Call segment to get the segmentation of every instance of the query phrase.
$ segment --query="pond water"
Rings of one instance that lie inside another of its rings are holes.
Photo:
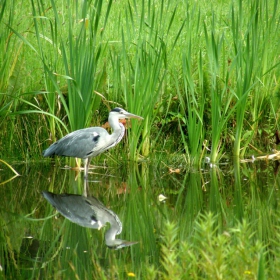
[[[160,270],[161,253],[160,248],[164,226],[167,221],[174,222],[178,227],[179,242],[187,240],[192,233],[193,224],[200,213],[211,212],[218,216],[218,225],[220,233],[244,219],[254,224],[258,238],[268,244],[275,224],[279,226],[279,220],[271,214],[279,208],[280,195],[278,188],[280,184],[279,161],[257,161],[253,163],[235,163],[216,166],[205,165],[204,170],[188,172],[169,170],[166,165],[158,164],[155,168],[149,161],[138,164],[125,163],[121,166],[97,167],[91,170],[87,186],[84,185],[83,173],[73,170],[61,168],[62,161],[46,161],[32,164],[13,164],[13,167],[22,175],[14,178],[12,172],[5,167],[0,171],[1,181],[0,189],[1,205],[0,219],[1,229],[0,277],[7,279],[124,279],[130,277],[142,278],[149,264]],[[110,225],[97,229],[83,227],[70,221],[56,211],[42,195],[42,191],[48,191],[57,194],[63,193],[81,195],[85,194],[85,186],[87,197],[93,196],[103,203],[105,207],[117,215],[122,223],[122,232],[116,237],[128,241],[135,241],[139,243],[117,250],[111,250],[106,246],[104,236]]]

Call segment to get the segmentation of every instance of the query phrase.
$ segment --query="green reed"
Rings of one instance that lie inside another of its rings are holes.
[[[15,118],[10,116],[11,112],[17,107],[19,103],[17,99],[25,83],[20,74],[25,69],[22,65],[23,61],[24,46],[23,42],[19,42],[17,36],[8,27],[20,22],[14,10],[16,9],[16,5],[14,1],[9,2],[3,1],[0,11],[0,24],[1,28],[0,35],[1,38],[0,43],[0,112],[0,123],[2,134],[1,138],[2,138],[1,144],[3,151],[12,149],[13,135],[16,130],[16,122]]]
[[[239,1],[238,11],[236,13],[234,7],[232,10],[232,30],[235,49],[235,56],[233,64],[236,68],[235,72],[236,74],[236,93],[238,100],[243,99],[243,103],[237,106],[236,117],[236,122],[237,122],[233,154],[238,157],[240,153],[240,147],[242,132],[243,123],[245,114],[247,97],[252,88],[254,81],[252,80],[255,60],[258,54],[257,49],[257,24],[258,19],[253,17],[257,17],[257,7],[253,6],[252,13],[251,12],[252,17],[250,18],[247,31],[243,40],[243,26],[244,22],[243,9],[242,1]]]
[[[140,147],[142,155],[149,156],[151,147],[157,142],[151,140],[153,132],[153,124],[162,104],[164,97],[164,91],[166,86],[164,82],[167,64],[167,45],[173,45],[174,41],[167,41],[169,31],[172,26],[176,10],[171,5],[169,0],[165,6],[162,2],[160,10],[156,8],[157,1],[142,1],[140,5],[128,5],[124,11],[124,17],[127,23],[123,26],[119,26],[118,34],[122,37],[121,44],[121,49],[117,48],[117,52],[112,48],[111,55],[111,62],[114,70],[113,81],[115,94],[126,104],[130,111],[140,114],[144,119],[142,127],[138,126],[132,127],[133,138],[136,140],[130,142],[130,150],[134,156],[137,147],[137,140],[141,137],[141,143]],[[167,19],[164,15],[168,6],[172,11]],[[156,133],[155,138],[159,137],[160,133]],[[122,94],[116,94],[117,91]]]
[[[200,14],[200,10],[195,6],[192,8],[188,6],[187,15],[187,19],[184,27],[187,31],[184,36],[186,48],[182,54],[182,74],[183,86],[180,85],[181,81],[179,80],[177,75],[173,77],[176,87],[178,95],[180,101],[179,106],[181,114],[185,117],[179,119],[179,122],[182,139],[186,153],[190,155],[192,165],[199,165],[203,154],[201,151],[203,144],[205,135],[204,122],[205,104],[206,102],[204,72],[203,67],[203,60],[201,50],[196,50],[199,48],[200,36],[197,35],[201,33]]]
[[[240,148],[240,144],[242,140],[242,131],[244,124],[244,117],[247,108],[242,104],[238,105],[236,114],[237,126],[234,145],[234,155],[244,154],[249,142],[257,135],[256,133],[259,129],[268,131],[268,126],[264,123],[271,118],[271,114],[268,109],[269,107],[273,110],[273,105],[271,108],[271,99],[274,95],[271,91],[272,80],[274,69],[277,64],[274,58],[274,53],[278,45],[266,43],[277,34],[277,28],[275,14],[279,4],[275,1],[271,6],[265,1],[261,1],[252,3],[249,11],[245,10],[240,0],[235,13],[233,7],[232,14],[232,26],[231,30],[235,48],[235,58],[232,66],[237,68],[235,69],[237,86],[236,91],[237,97],[245,102],[248,98],[247,104],[253,108],[250,113],[251,122],[247,134],[247,139],[245,138],[243,152]]]
[[[204,33],[206,46],[206,50],[208,58],[208,70],[210,78],[210,91],[211,107],[210,111],[211,117],[211,126],[210,124],[211,132],[210,136],[211,138],[211,153],[210,160],[214,163],[218,161],[221,157],[223,142],[221,138],[228,120],[232,115],[233,111],[230,107],[231,101],[233,97],[232,93],[228,91],[227,86],[229,77],[225,69],[225,56],[226,52],[225,39],[223,32],[217,31],[217,20],[214,10],[213,14],[209,28],[205,23],[204,26]]]
[[[204,68],[206,75],[200,77],[200,81],[209,79],[210,81],[207,93],[211,106],[206,112],[211,116],[211,120],[210,127],[205,114],[203,119],[200,114],[199,121],[188,118],[192,124],[202,123],[204,119],[204,125],[208,126],[211,132],[206,133],[206,139],[211,138],[211,161],[216,163],[221,157],[225,143],[229,138],[233,139],[233,154],[238,157],[242,149],[243,156],[257,130],[260,117],[264,120],[271,117],[267,105],[269,105],[269,96],[272,94],[263,93],[263,86],[267,84],[269,88],[271,84],[271,75],[270,71],[274,71],[276,66],[271,51],[275,49],[273,45],[267,46],[262,38],[268,38],[269,30],[269,26],[271,28],[271,21],[275,23],[274,16],[278,6],[275,1],[273,9],[267,5],[265,1],[252,3],[251,8],[247,10],[242,5],[242,1],[239,1],[237,5],[232,5],[228,12],[228,20],[225,20],[225,26],[221,24],[216,11],[212,11],[212,17],[199,23],[204,25],[204,31],[205,45],[202,40],[196,47],[202,52],[205,47],[207,59],[203,58]],[[267,64],[268,59],[272,61],[272,67],[268,69]],[[192,86],[189,82],[187,90],[192,90]],[[194,87],[195,92],[199,90],[200,85]],[[233,122],[235,126],[233,132],[230,126]],[[204,107],[203,102],[203,96],[201,99],[201,106]],[[196,104],[197,97],[192,102]],[[246,128],[246,133],[244,133],[244,124]],[[188,55],[188,64],[191,59]],[[196,75],[193,70],[191,75]],[[192,42],[190,37],[188,43]],[[199,61],[196,67],[200,66]],[[273,16],[268,16],[270,12]],[[267,132],[269,128],[265,126]],[[195,106],[191,105],[193,110]],[[250,109],[253,104],[253,110]],[[195,143],[199,143],[197,139]],[[191,143],[187,146],[191,147]],[[187,77],[192,76],[188,74]]]
[[[13,8],[13,3],[10,7],[8,6],[7,8],[7,2],[4,2],[2,6],[1,5],[0,16],[0,23],[3,28],[1,28],[1,38],[5,38],[6,40],[2,39],[0,42],[0,46],[1,52],[0,60],[1,64],[0,69],[0,90],[1,94],[2,92],[7,86],[10,71],[8,69],[9,65],[12,64],[12,58],[11,56],[7,56],[6,53],[7,52],[9,48],[13,48],[13,40],[9,39],[9,30],[8,28],[4,28],[5,24],[12,25],[13,21],[13,15],[12,11],[14,7]],[[4,106],[4,95],[0,94],[0,104]],[[10,14],[9,15],[7,19],[4,17],[4,13]]]
[[[36,35],[38,47],[41,51],[42,62],[45,72],[45,81],[47,92],[45,95],[50,112],[55,115],[59,112],[61,105],[67,116],[71,130],[82,128],[90,124],[91,120],[92,112],[99,108],[101,97],[95,93],[102,85],[103,73],[98,71],[99,60],[103,64],[102,55],[107,43],[102,41],[102,36],[109,16],[111,4],[109,2],[104,12],[102,2],[96,1],[91,5],[86,2],[81,5],[76,4],[72,5],[71,1],[67,2],[68,9],[63,18],[58,12],[60,8],[56,2],[51,1],[51,9],[46,12],[49,18],[40,16],[44,6],[42,1],[36,8],[33,1],[33,8],[34,24],[36,28]],[[61,32],[64,30],[65,18],[67,19],[66,32]],[[49,43],[51,40],[51,47],[46,49],[45,44]],[[49,56],[47,61],[43,58]],[[102,17],[103,13],[105,13],[105,17]],[[48,30],[51,30],[50,35]]]
[[[87,6],[87,2],[84,2],[83,6],[77,5],[73,11],[69,9],[68,41],[69,45],[62,44],[62,55],[65,74],[72,79],[67,79],[68,97],[69,105],[68,109],[70,114],[69,119],[70,125],[72,130],[83,128],[91,123],[92,112],[99,108],[100,100],[100,96],[96,95],[94,90],[99,90],[99,88],[102,76],[97,70],[100,59],[102,63],[102,53],[106,45],[102,40],[102,32],[99,28],[106,28],[107,17],[101,25],[102,1],[96,1],[94,7],[91,8]],[[110,3],[108,4],[106,16],[109,16],[110,8]],[[76,25],[79,20],[83,20],[79,27]],[[89,14],[89,18],[87,18],[87,14]]]
[[[231,18],[231,26],[232,38],[234,46],[233,53],[232,69],[235,76],[236,85],[235,92],[238,104],[236,110],[236,128],[233,152],[234,156],[244,155],[249,143],[256,135],[260,124],[262,128],[268,131],[268,127],[264,122],[270,118],[270,113],[267,109],[270,104],[270,99],[274,95],[268,91],[271,85],[274,68],[276,64],[274,57],[274,53],[277,47],[273,44],[266,44],[271,38],[272,33],[277,33],[277,29],[275,13],[279,5],[275,0],[271,7],[266,1],[251,2],[250,9],[245,8],[241,0],[236,6],[232,5]],[[247,121],[245,121],[246,116],[251,121],[245,137],[243,137],[244,132],[242,127],[248,127]],[[248,113],[247,110],[251,107],[253,108]],[[264,124],[259,123],[261,118]],[[243,140],[243,147],[240,146]]]

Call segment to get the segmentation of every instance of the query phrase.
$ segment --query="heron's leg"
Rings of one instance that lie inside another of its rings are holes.
[[[88,173],[89,159],[87,158],[85,159],[84,160],[84,179],[87,179]]]
[[[84,187],[83,194],[86,198],[87,196],[88,182],[88,181],[89,180],[84,180]]]
[[[80,162],[78,158],[75,158],[76,166],[79,170],[80,168]]]

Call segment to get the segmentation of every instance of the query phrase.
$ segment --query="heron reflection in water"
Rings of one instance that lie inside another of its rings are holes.
[[[108,247],[115,250],[132,245],[139,242],[132,242],[114,238],[122,232],[122,224],[119,218],[115,213],[104,206],[104,204],[94,197],[88,197],[83,195],[65,194],[55,194],[47,191],[43,191],[42,193],[45,199],[59,212],[68,219],[73,222],[81,226],[96,229],[100,229],[108,223],[110,223],[110,229],[107,230],[105,234],[105,242]]]

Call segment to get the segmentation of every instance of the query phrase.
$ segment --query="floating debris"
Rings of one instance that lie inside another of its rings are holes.
[[[169,168],[169,173],[175,173],[179,174],[180,173],[180,169],[175,169]]]
[[[241,161],[242,163],[247,162],[253,162],[259,160],[280,160],[280,151],[274,150],[273,152],[275,153],[267,155],[255,157],[254,154],[251,158],[245,159],[241,159]]]
[[[161,193],[158,197],[158,200],[161,202],[166,200],[168,198],[166,197],[162,194]]]

